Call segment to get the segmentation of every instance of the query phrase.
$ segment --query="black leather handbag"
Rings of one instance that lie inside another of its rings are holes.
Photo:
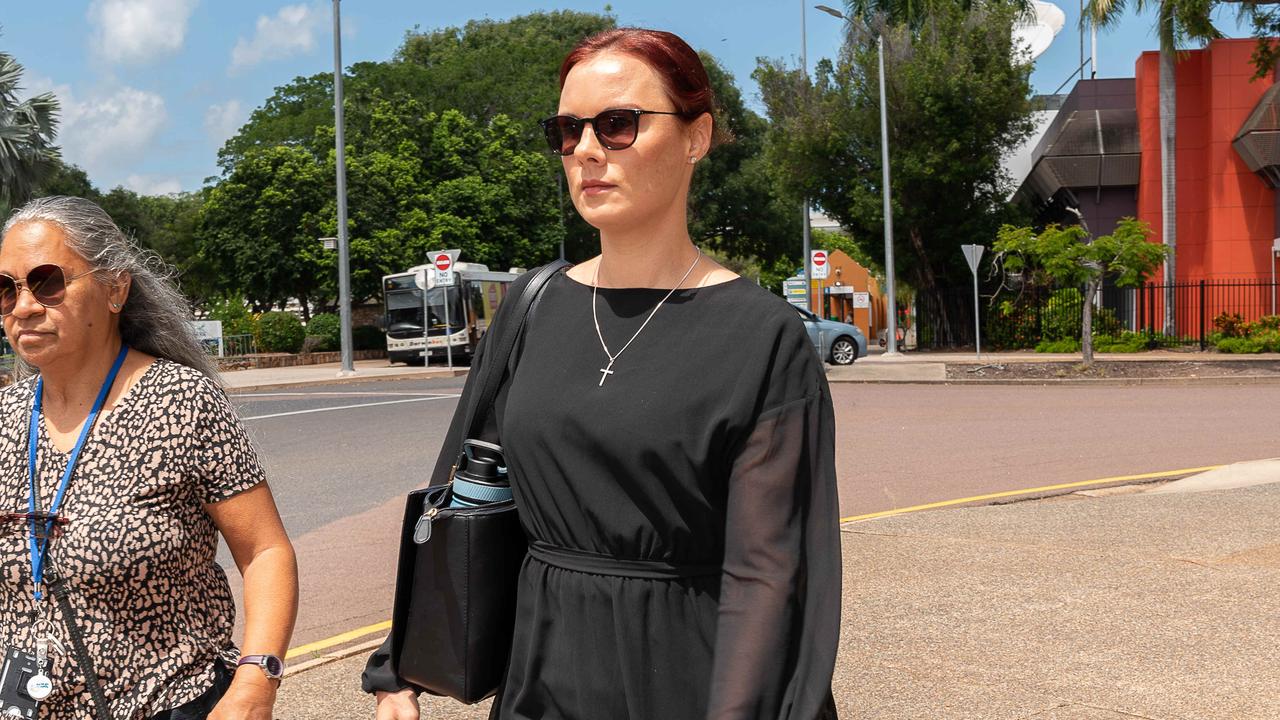
[[[451,507],[454,463],[448,474],[448,482],[412,492],[408,495],[402,528],[391,636],[391,650],[400,679],[426,691],[472,704],[493,695],[501,684],[511,651],[518,573],[528,547],[513,499],[471,507]],[[532,270],[518,295],[507,298],[484,339],[480,370],[464,389],[462,433],[451,430],[441,451],[443,457],[460,458],[463,440],[478,439],[493,404],[531,308],[549,279],[569,264],[561,261]]]

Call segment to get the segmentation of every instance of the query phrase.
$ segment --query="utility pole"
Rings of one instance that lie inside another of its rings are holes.
[[[805,291],[805,308],[813,313],[811,265],[811,236],[810,205],[808,197],[803,200],[802,208],[803,264],[803,271]],[[809,80],[807,53],[807,28],[805,0],[800,1],[802,27],[802,67],[807,93]]]
[[[336,182],[339,289],[339,302],[341,326],[341,366],[340,375],[354,374],[350,275],[346,180],[342,65],[341,54],[341,35],[340,0],[333,0],[334,89],[335,138],[336,152]]]

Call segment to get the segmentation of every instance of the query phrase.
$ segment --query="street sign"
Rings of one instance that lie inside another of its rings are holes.
[[[972,273],[976,274],[985,249],[983,245],[970,244],[972,245],[962,245],[961,247]]]
[[[324,237],[320,239],[325,250],[333,250],[337,249],[338,238],[334,237]]]
[[[451,286],[455,284],[454,277],[456,262],[461,250],[449,250],[435,251],[428,254],[428,260],[435,270],[435,285],[440,286]]]
[[[981,328],[978,277],[978,269],[985,247],[975,244],[969,244],[960,246],[972,272],[974,281],[974,301],[976,357],[980,360],[981,356]]]
[[[854,309],[865,309],[870,308],[870,292],[853,292],[852,302]]]
[[[790,303],[799,307],[807,308],[807,294],[805,288],[805,282],[803,278],[791,278],[783,281],[783,290],[785,299]]]
[[[823,280],[828,278],[830,268],[828,252],[822,250],[813,250],[811,253],[811,275],[813,279]]]

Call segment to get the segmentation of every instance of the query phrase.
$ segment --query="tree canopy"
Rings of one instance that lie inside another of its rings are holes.
[[[884,34],[896,272],[919,291],[935,293],[948,286],[962,286],[970,276],[959,246],[992,237],[1011,212],[1005,201],[1009,187],[1000,160],[1030,133],[1030,67],[1015,62],[1010,31],[1019,10],[1010,5],[939,3],[919,26],[884,24],[878,19],[851,23],[838,63],[820,62],[812,85],[800,70],[762,60],[755,74],[773,122],[766,152],[781,182],[795,197],[808,196],[852,234],[853,240],[877,266],[884,263],[877,35]]]
[[[26,201],[41,181],[57,169],[60,153],[54,143],[58,127],[59,100],[50,92],[19,101],[24,68],[10,53],[0,52],[0,206],[13,207]]]

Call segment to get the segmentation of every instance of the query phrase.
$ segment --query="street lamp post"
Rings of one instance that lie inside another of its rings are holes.
[[[341,58],[341,38],[340,0],[333,0],[334,89],[337,222],[339,285],[339,303],[341,326],[341,366],[340,375],[354,374],[352,345],[351,289],[349,262],[349,244],[347,222],[346,175],[345,152],[342,63]]]
[[[811,253],[812,247],[811,236],[810,204],[807,195],[802,204],[803,269],[803,274],[805,286],[805,308],[813,313],[812,293],[811,260]],[[805,0],[800,0],[802,27],[802,70],[807,86],[809,77],[807,55],[807,26]]]
[[[885,77],[883,31],[877,38],[877,47],[879,66],[879,84],[883,204],[887,318],[886,327],[886,356],[897,356],[897,319],[895,271],[893,238],[887,115],[887,102],[885,86]],[[825,5],[816,5],[817,9],[844,21],[851,22],[842,12]]]

